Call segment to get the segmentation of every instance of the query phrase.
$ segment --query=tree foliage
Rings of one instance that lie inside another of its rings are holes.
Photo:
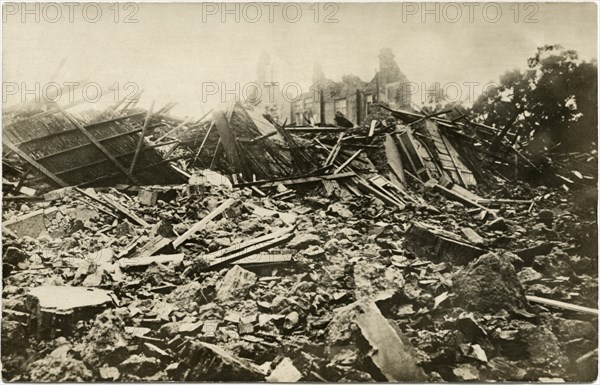
[[[562,150],[586,150],[591,145],[595,145],[597,134],[597,66],[595,62],[586,62],[580,60],[576,51],[564,49],[557,45],[539,47],[535,55],[528,60],[528,69],[524,71],[515,70],[507,72],[500,77],[499,84],[489,88],[475,101],[471,112],[480,122],[500,128],[503,134],[509,132],[518,134],[530,148],[536,152],[561,144]],[[511,135],[513,143],[517,140],[517,136]]]

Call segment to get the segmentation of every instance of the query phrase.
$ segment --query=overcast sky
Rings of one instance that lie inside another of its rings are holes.
[[[282,83],[294,81],[305,87],[309,85],[314,62],[320,62],[327,78],[338,80],[345,74],[356,74],[366,81],[372,78],[378,65],[378,51],[385,46],[391,48],[401,69],[409,79],[417,84],[436,82],[456,82],[466,91],[468,82],[478,82],[475,92],[507,70],[526,67],[526,59],[534,54],[537,46],[557,43],[579,52],[581,58],[588,60],[597,58],[597,9],[594,3],[506,3],[499,7],[460,3],[446,4],[390,3],[301,4],[301,16],[297,8],[281,4],[266,6],[262,3],[256,6],[227,5],[234,12],[227,14],[213,4],[142,4],[129,7],[122,3],[116,6],[102,5],[100,17],[95,8],[66,7],[39,9],[26,14],[25,9],[4,6],[3,41],[3,81],[32,84],[39,81],[42,86],[51,80],[62,59],[66,60],[54,80],[59,83],[86,79],[103,85],[133,83],[145,90],[143,103],[147,105],[153,99],[159,106],[171,101],[180,103],[173,112],[183,115],[199,116],[215,103],[214,97],[206,97],[207,104],[201,98],[209,91],[205,82],[226,83],[230,90],[235,88],[235,82],[250,82],[256,80],[256,64],[261,51],[268,52],[273,59],[278,81]]]

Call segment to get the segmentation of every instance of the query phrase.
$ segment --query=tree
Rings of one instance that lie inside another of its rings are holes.
[[[581,61],[574,50],[566,50],[556,44],[538,48],[536,55],[528,60],[528,69],[522,72],[517,70],[507,72],[501,77],[498,85],[487,89],[475,102],[471,112],[483,123],[502,128],[492,147],[496,146],[506,137],[508,132],[515,134],[512,138],[512,144],[516,142],[518,137],[522,138],[532,152],[539,152],[560,144],[564,150],[581,150],[584,145],[595,144],[597,136],[597,66],[595,62]]]

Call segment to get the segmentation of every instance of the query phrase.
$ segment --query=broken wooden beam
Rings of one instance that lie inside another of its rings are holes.
[[[311,127],[286,127],[285,130],[291,133],[339,133],[346,132],[348,128],[334,127],[315,127],[309,126]]]
[[[257,266],[277,264],[287,263],[292,261],[292,255],[288,254],[276,254],[269,252],[261,252],[263,253],[254,254],[243,258],[236,261],[232,262],[233,265],[240,265],[246,268],[249,268]]]
[[[229,254],[236,252],[238,252],[251,246],[277,238],[283,235],[288,234],[294,231],[295,226],[290,226],[280,230],[267,234],[261,236],[257,238],[253,238],[247,241],[237,243],[223,249],[221,249],[206,255],[202,257],[210,261],[225,257]]]
[[[324,164],[324,166],[328,166],[334,163],[339,152],[340,151],[345,134],[343,131],[339,136],[336,144],[331,151],[329,155]]]
[[[152,111],[154,106],[154,100],[151,104],[146,116],[142,129],[135,151],[132,161],[129,168],[129,173],[133,173],[136,164],[146,136],[149,122],[152,115]]]
[[[233,205],[237,200],[230,198],[225,201],[208,215],[200,221],[195,224],[191,227],[183,234],[176,239],[173,243],[174,248],[178,247],[194,234],[202,229],[211,221],[219,215],[223,213],[226,209]]]
[[[526,295],[526,298],[528,301],[543,305],[554,307],[561,309],[566,310],[588,314],[598,316],[598,309],[590,308],[582,306],[570,304],[565,302],[544,298],[530,295]]]
[[[360,149],[357,151],[351,156],[343,163],[338,167],[336,169],[333,173],[333,174],[337,174],[345,168],[357,157],[362,153],[363,149]]]
[[[119,264],[121,268],[126,268],[143,266],[147,266],[154,263],[157,264],[166,264],[170,263],[179,264],[183,261],[184,256],[183,252],[179,254],[170,254],[150,256],[143,256],[123,259],[119,260]]]
[[[216,127],[219,134],[220,142],[225,152],[225,157],[229,165],[235,170],[244,170],[245,165],[238,151],[238,147],[236,143],[236,136],[229,123],[229,119],[223,111],[213,112],[213,119]]]
[[[455,184],[452,189],[445,187],[438,183],[437,182],[433,188],[437,190],[447,197],[451,199],[459,202],[465,204],[475,207],[490,213],[494,217],[496,217],[496,213],[488,208],[480,204],[473,200],[469,197],[453,189]]]
[[[120,253],[119,258],[126,256],[135,250],[135,252],[131,255],[131,259],[136,259],[148,257],[153,255],[161,251],[167,254],[173,252],[174,248],[172,247],[171,240],[160,235],[158,235],[145,243],[140,249],[136,249],[141,238],[136,239],[133,244],[128,247]]]
[[[33,167],[55,183],[61,187],[67,187],[68,184],[42,165],[35,159],[27,154],[9,141],[4,137],[3,144],[13,151],[20,157]]]
[[[149,227],[150,225],[144,220],[138,216],[130,210],[126,208],[116,201],[107,195],[102,195],[101,198],[111,207],[116,211],[120,213],[130,219],[134,222],[144,227]]]
[[[271,239],[245,248],[239,251],[222,258],[208,260],[210,268],[215,268],[230,264],[254,254],[259,252],[264,251],[289,240],[293,237],[294,233],[287,233],[280,236]]]
[[[200,146],[199,147],[194,157],[194,163],[198,158],[198,157],[200,154],[206,143],[211,132],[215,125],[214,122],[212,122],[209,127]]]
[[[303,177],[288,179],[270,181],[266,181],[246,182],[235,185],[233,187],[248,187],[255,186],[261,188],[266,188],[275,187],[279,184],[288,185],[293,185],[309,183],[318,182],[323,180],[327,180],[349,178],[356,176],[355,172],[347,172],[345,173],[320,175],[318,176]]]
[[[401,183],[406,184],[403,165],[400,152],[391,134],[386,134],[385,144],[384,142],[387,163],[395,176],[399,179]]]
[[[467,227],[462,227],[461,231],[468,241],[473,244],[479,246],[483,245],[485,243],[485,239],[479,235],[476,231],[472,229]]]
[[[209,268],[219,268],[226,265],[230,264],[234,264],[238,261],[246,258],[255,254],[269,249],[280,244],[290,240],[294,236],[291,232],[290,234],[286,234],[268,241],[253,245],[238,252],[229,255],[223,258],[217,259],[209,262]]]
[[[396,206],[402,210],[405,208],[405,204],[403,203],[396,197],[391,196],[389,193],[381,191],[378,188],[366,181],[362,177],[358,177],[353,180],[358,184],[359,188],[361,188],[367,192],[372,194],[383,202],[389,204]]]
[[[483,249],[462,241],[458,235],[448,232],[442,229],[430,227],[420,222],[413,222],[412,226],[406,232],[404,243],[404,247],[409,251],[420,258],[430,260],[436,263],[443,262],[447,262],[461,265],[465,265],[486,252]]]
[[[483,205],[504,204],[511,204],[520,205],[518,204],[526,205],[530,205],[534,202],[531,200],[524,200],[504,199],[479,199],[474,201],[477,203]]]
[[[372,137],[374,135],[374,131],[377,124],[377,120],[372,120],[370,126],[369,131],[367,137]]]

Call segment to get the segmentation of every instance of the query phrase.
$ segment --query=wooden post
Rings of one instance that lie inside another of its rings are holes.
[[[238,153],[236,143],[236,138],[234,132],[230,129],[229,122],[229,118],[226,117],[225,113],[218,111],[213,114],[214,124],[219,133],[221,145],[222,145],[225,152],[226,158],[230,166],[236,171],[245,168],[242,160]]]
[[[215,124],[216,123],[212,122],[206,133],[206,134],[198,150],[195,155],[194,159],[194,163],[196,161],[204,146]]]
[[[217,159],[217,155],[222,144],[221,141],[220,137],[215,148],[215,151],[213,155],[209,169],[214,169],[214,166]]]
[[[131,164],[129,170],[132,174],[138,159],[140,152],[141,148],[142,148],[149,123],[154,105],[154,100],[151,104],[147,114],[137,145]]]

